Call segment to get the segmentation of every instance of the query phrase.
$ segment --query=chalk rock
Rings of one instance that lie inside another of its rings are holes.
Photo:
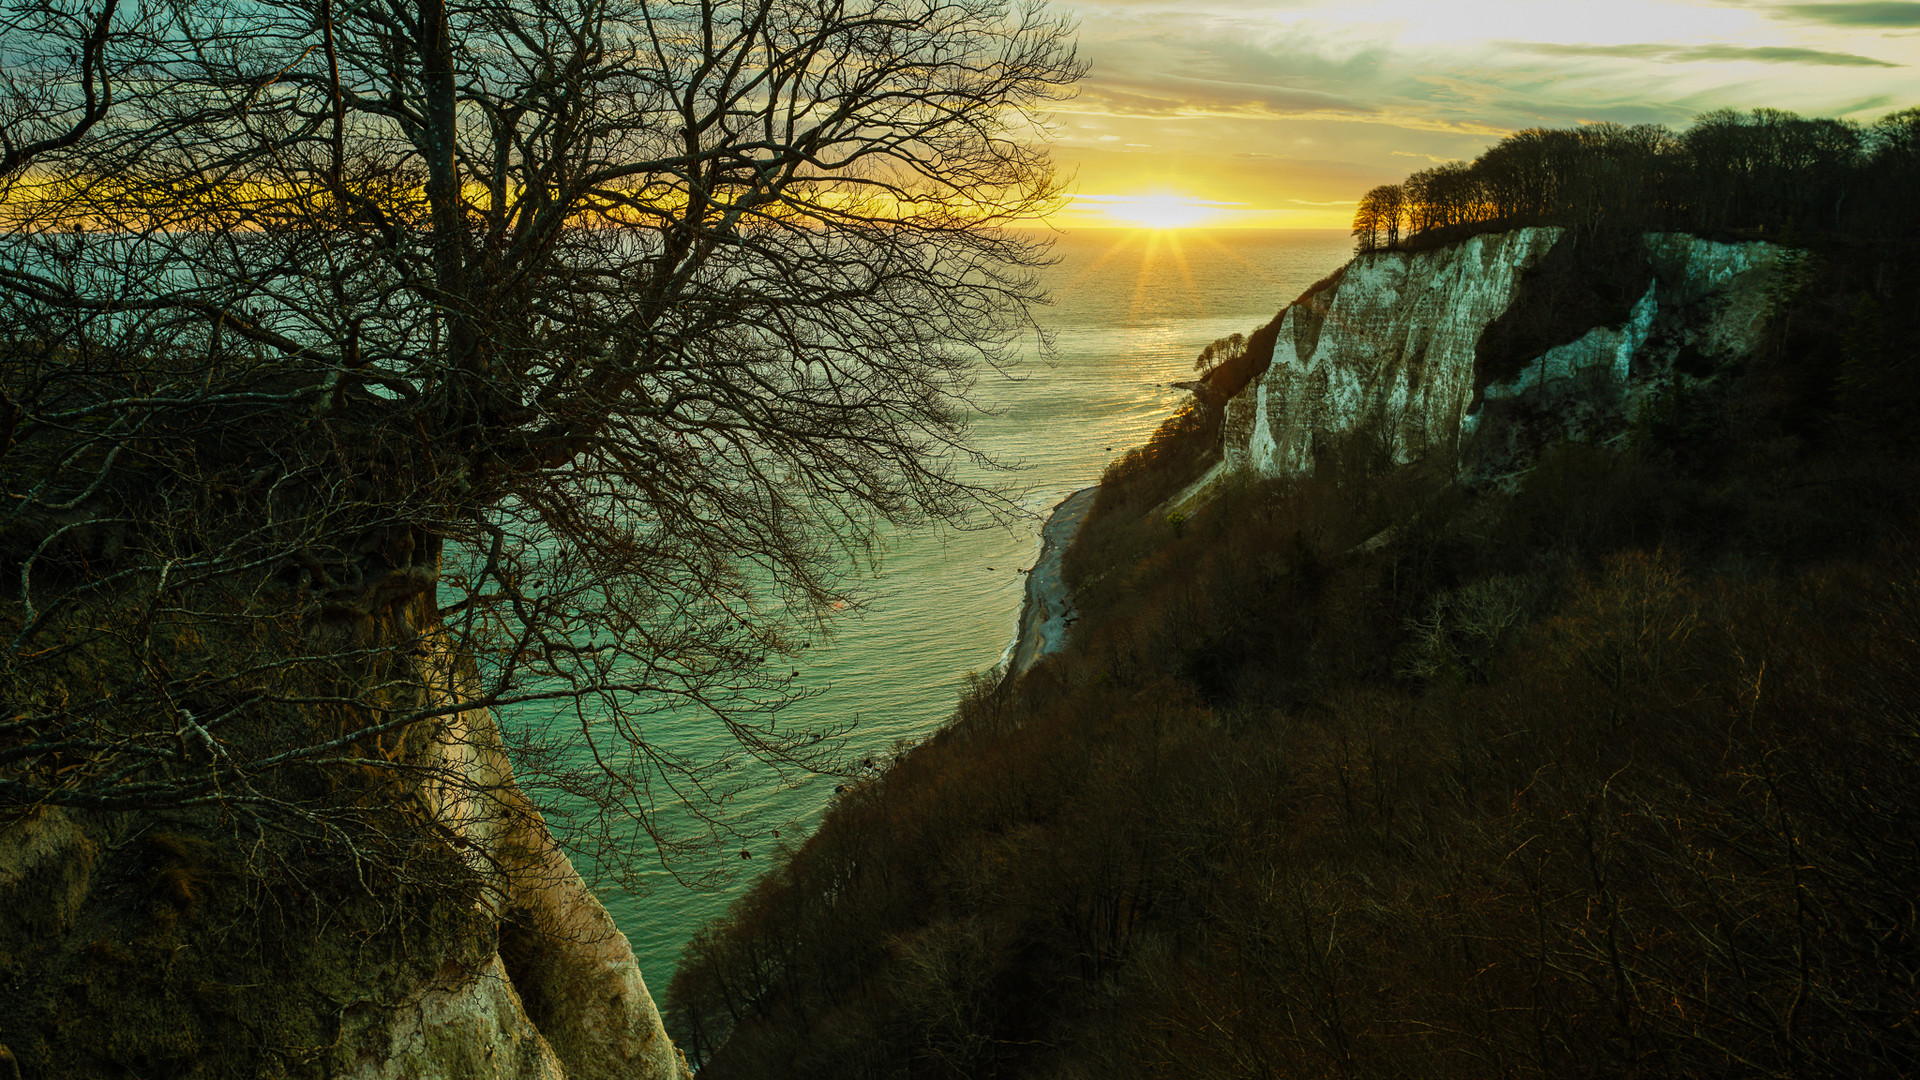
[[[356,1034],[364,1046],[385,1045],[388,1052],[363,1053],[354,1080],[436,1075],[543,1080],[688,1080],[691,1070],[666,1033],[628,941],[554,841],[540,816],[513,782],[511,765],[490,711],[477,708],[453,713],[434,742],[430,771],[445,779],[427,785],[427,800],[438,821],[463,838],[471,866],[487,881],[481,902],[499,926],[499,950],[478,973],[462,973],[454,986],[431,986]],[[472,675],[443,660],[446,686],[429,688],[438,701],[451,701],[450,686]]]
[[[1331,284],[1284,311],[1270,367],[1228,405],[1221,466],[1196,489],[1232,475],[1273,476],[1306,471],[1327,439],[1366,427],[1398,463],[1412,461],[1434,451],[1455,452],[1468,482],[1496,483],[1527,467],[1542,445],[1560,438],[1600,440],[1620,433],[1647,396],[1673,381],[1682,367],[1704,372],[1756,348],[1789,250],[1763,242],[1721,243],[1678,234],[1651,234],[1643,244],[1652,279],[1619,325],[1597,327],[1524,363],[1515,373],[1491,379],[1478,362],[1482,335],[1513,304],[1523,276],[1566,238],[1558,228],[1530,228],[1479,236],[1432,251],[1371,253],[1356,257]]]

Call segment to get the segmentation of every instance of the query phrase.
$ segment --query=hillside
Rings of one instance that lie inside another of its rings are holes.
[[[1256,332],[1224,409],[1199,402],[1110,469],[1065,566],[1082,618],[1067,649],[1007,686],[982,685],[939,735],[836,802],[820,829],[690,946],[668,997],[668,1028],[708,1077],[1911,1075],[1919,1066],[1920,801],[1913,796],[1920,675],[1920,549],[1913,545],[1920,274],[1911,233],[1745,249],[1772,269],[1729,292],[1698,291],[1667,256],[1680,240],[1572,230],[1559,235],[1484,234],[1363,257]],[[1444,264],[1380,324],[1343,316],[1394,291],[1349,286]],[[1622,310],[1573,326],[1552,296],[1630,283]]]

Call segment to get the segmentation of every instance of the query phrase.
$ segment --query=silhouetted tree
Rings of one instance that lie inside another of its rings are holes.
[[[825,8],[787,0],[701,4],[278,0],[249,5],[96,6],[53,0],[0,14],[9,64],[0,104],[0,349],[7,647],[0,661],[0,805],[119,809],[212,803],[267,817],[328,799],[260,787],[267,775],[351,758],[370,770],[406,771],[405,756],[375,746],[474,706],[513,707],[523,782],[626,819],[600,835],[655,829],[652,803],[700,797],[713,774],[649,725],[668,709],[705,714],[761,754],[797,754],[810,737],[765,722],[795,688],[766,664],[845,594],[837,574],[879,522],[955,518],[992,499],[965,477],[970,380],[1007,360],[1036,293],[1037,242],[997,228],[1048,209],[1057,189],[1031,122],[1079,76],[1067,25],[1030,5],[988,0],[870,0]],[[343,729],[275,727],[337,707]],[[87,656],[111,678],[72,677],[72,657]]]
[[[1901,114],[1892,114],[1867,132],[1849,121],[1801,117],[1779,110],[1759,109],[1744,113],[1728,109],[1702,115],[1679,136],[1660,126],[1598,123],[1571,130],[1525,129],[1504,138],[1471,163],[1452,162],[1414,173],[1402,184],[1410,230],[1414,235],[1538,224],[1570,226],[1588,234],[1603,228],[1632,232],[1650,229],[1872,231],[1864,220],[1898,214],[1894,166],[1879,163],[1880,148],[1906,145]],[[1388,219],[1385,200],[1391,188],[1381,186],[1362,199],[1353,231],[1359,250],[1377,250]],[[1863,201],[1879,209],[1860,211]]]
[[[1400,185],[1384,185],[1370,190],[1360,201],[1356,214],[1353,233],[1358,251],[1366,252],[1381,248],[1392,249],[1398,246],[1402,229],[1407,213],[1406,193]]]

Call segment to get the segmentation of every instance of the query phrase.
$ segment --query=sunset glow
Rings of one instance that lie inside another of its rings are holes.
[[[1112,224],[1145,229],[1175,229],[1201,226],[1211,223],[1220,216],[1221,209],[1231,204],[1172,194],[1154,194],[1111,196],[1081,195],[1074,200],[1078,203],[1089,204],[1107,217]]]
[[[1679,131],[1710,110],[1767,107],[1864,123],[1920,102],[1920,3],[1805,3],[1711,0],[1471,0],[1445,5],[1399,0],[1287,0],[1266,5],[1223,0],[1064,0],[1080,28],[1080,51],[1091,67],[1078,95],[1053,111],[1054,159],[1069,180],[1069,201],[1055,222],[1066,228],[1346,228],[1363,193],[1439,163],[1472,159],[1508,133],[1531,127],[1564,128],[1590,123],[1661,124]]]

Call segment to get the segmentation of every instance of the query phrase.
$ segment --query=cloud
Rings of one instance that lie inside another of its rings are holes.
[[[1920,69],[1920,34],[1869,29],[1876,26],[1920,28],[1920,3],[1780,0],[1471,0],[1463,7],[1402,0],[1075,0],[1082,18],[1081,55],[1093,65],[1079,98],[1055,109],[1063,159],[1082,169],[1083,190],[1112,193],[1162,188],[1297,213],[1340,213],[1336,203],[1432,162],[1470,158],[1510,131],[1604,121],[1683,128],[1699,115],[1723,107],[1775,106],[1811,115],[1843,115],[1865,120],[1912,99],[1913,72]]]
[[[1437,139],[1403,138],[1397,149],[1448,160],[1471,149],[1465,136],[1496,137],[1518,128],[1596,121],[1678,124],[1721,105],[1776,104],[1806,107],[1768,94],[1764,76],[1744,72],[1729,82],[1727,72],[1790,65],[1840,78],[1875,78],[1913,58],[1896,50],[1883,59],[1822,47],[1825,42],[1711,44],[1646,37],[1647,44],[1564,44],[1502,41],[1397,43],[1391,26],[1267,20],[1211,12],[1203,5],[1189,12],[1139,11],[1091,25],[1082,37],[1083,53],[1094,65],[1078,99],[1057,109],[1063,119],[1078,114],[1093,128],[1120,131],[1116,125],[1151,125],[1132,139],[1171,147],[1180,136],[1165,125],[1180,124],[1194,138],[1209,130],[1224,138],[1261,137],[1257,124],[1374,125],[1436,134]],[[1635,65],[1567,63],[1574,58],[1639,60]],[[1323,131],[1323,136],[1350,145],[1354,139]],[[1324,152],[1302,145],[1291,152]]]
[[[1738,26],[1713,26],[1705,36],[1667,37],[1663,23],[1618,27],[1611,38],[1571,24],[1527,30],[1508,20],[1513,41],[1419,37],[1394,24],[1253,18],[1236,7],[1247,0],[1180,0],[1183,10],[1130,8],[1083,26],[1082,53],[1093,65],[1079,97],[1053,110],[1072,159],[1093,148],[1150,151],[1109,167],[1133,175],[1155,156],[1184,169],[1196,162],[1260,164],[1239,156],[1255,150],[1274,175],[1292,174],[1305,158],[1344,162],[1353,174],[1306,197],[1326,200],[1394,178],[1417,163],[1470,158],[1510,131],[1602,121],[1679,127],[1716,108],[1770,105],[1824,115],[1888,92],[1886,84],[1920,67],[1920,41],[1890,40],[1811,24],[1803,29],[1749,16]],[[1635,0],[1589,0],[1596,11]],[[1756,13],[1772,9],[1765,0],[1743,0]],[[1871,40],[1875,57],[1851,51]],[[1743,27],[1764,37],[1726,36]],[[1150,0],[1096,0],[1109,5]]]
[[[1323,113],[1369,114],[1379,111],[1375,105],[1340,95],[1295,88],[1243,84],[1179,76],[1149,74],[1143,77],[1089,80],[1076,100],[1055,110],[1059,112],[1138,118],[1283,117]]]
[[[1368,35],[1327,36],[1301,26],[1279,27],[1253,19],[1154,13],[1116,21],[1082,37],[1082,53],[1092,61],[1092,71],[1075,100],[1056,108],[1056,114],[1116,121],[1238,123],[1303,120],[1381,123],[1445,132],[1505,131],[1505,124],[1430,106],[1431,90],[1420,75],[1424,66]]]
[[[1644,44],[1598,45],[1514,42],[1499,42],[1504,48],[1548,56],[1583,56],[1639,59],[1662,63],[1678,63],[1708,61],[1738,61],[1838,66],[1899,68],[1903,65],[1855,54],[1791,47],[1754,47],[1717,44],[1693,46],[1648,43]],[[1910,6],[1920,11],[1920,4],[1905,5],[1839,5],[1844,6]]]
[[[1198,207],[1239,207],[1249,205],[1246,201],[1226,201],[1184,196],[1157,195],[1147,196],[1132,194],[1121,195],[1103,194],[1075,194],[1071,197],[1078,202],[1117,205],[1133,205],[1149,199],[1161,202],[1169,202]]]
[[[1781,5],[1768,12],[1775,18],[1824,23],[1837,26],[1893,28],[1920,27],[1920,2],[1853,2]]]
[[[1238,18],[1178,18],[1163,13],[1121,20],[1098,35],[1083,34],[1082,51],[1092,62],[1092,74],[1082,83],[1079,98],[1058,111],[1140,119],[1191,119],[1217,117],[1270,118],[1333,114],[1370,115],[1379,112],[1384,59],[1379,50],[1349,49],[1342,55],[1299,39],[1263,42],[1256,39],[1273,28]]]

